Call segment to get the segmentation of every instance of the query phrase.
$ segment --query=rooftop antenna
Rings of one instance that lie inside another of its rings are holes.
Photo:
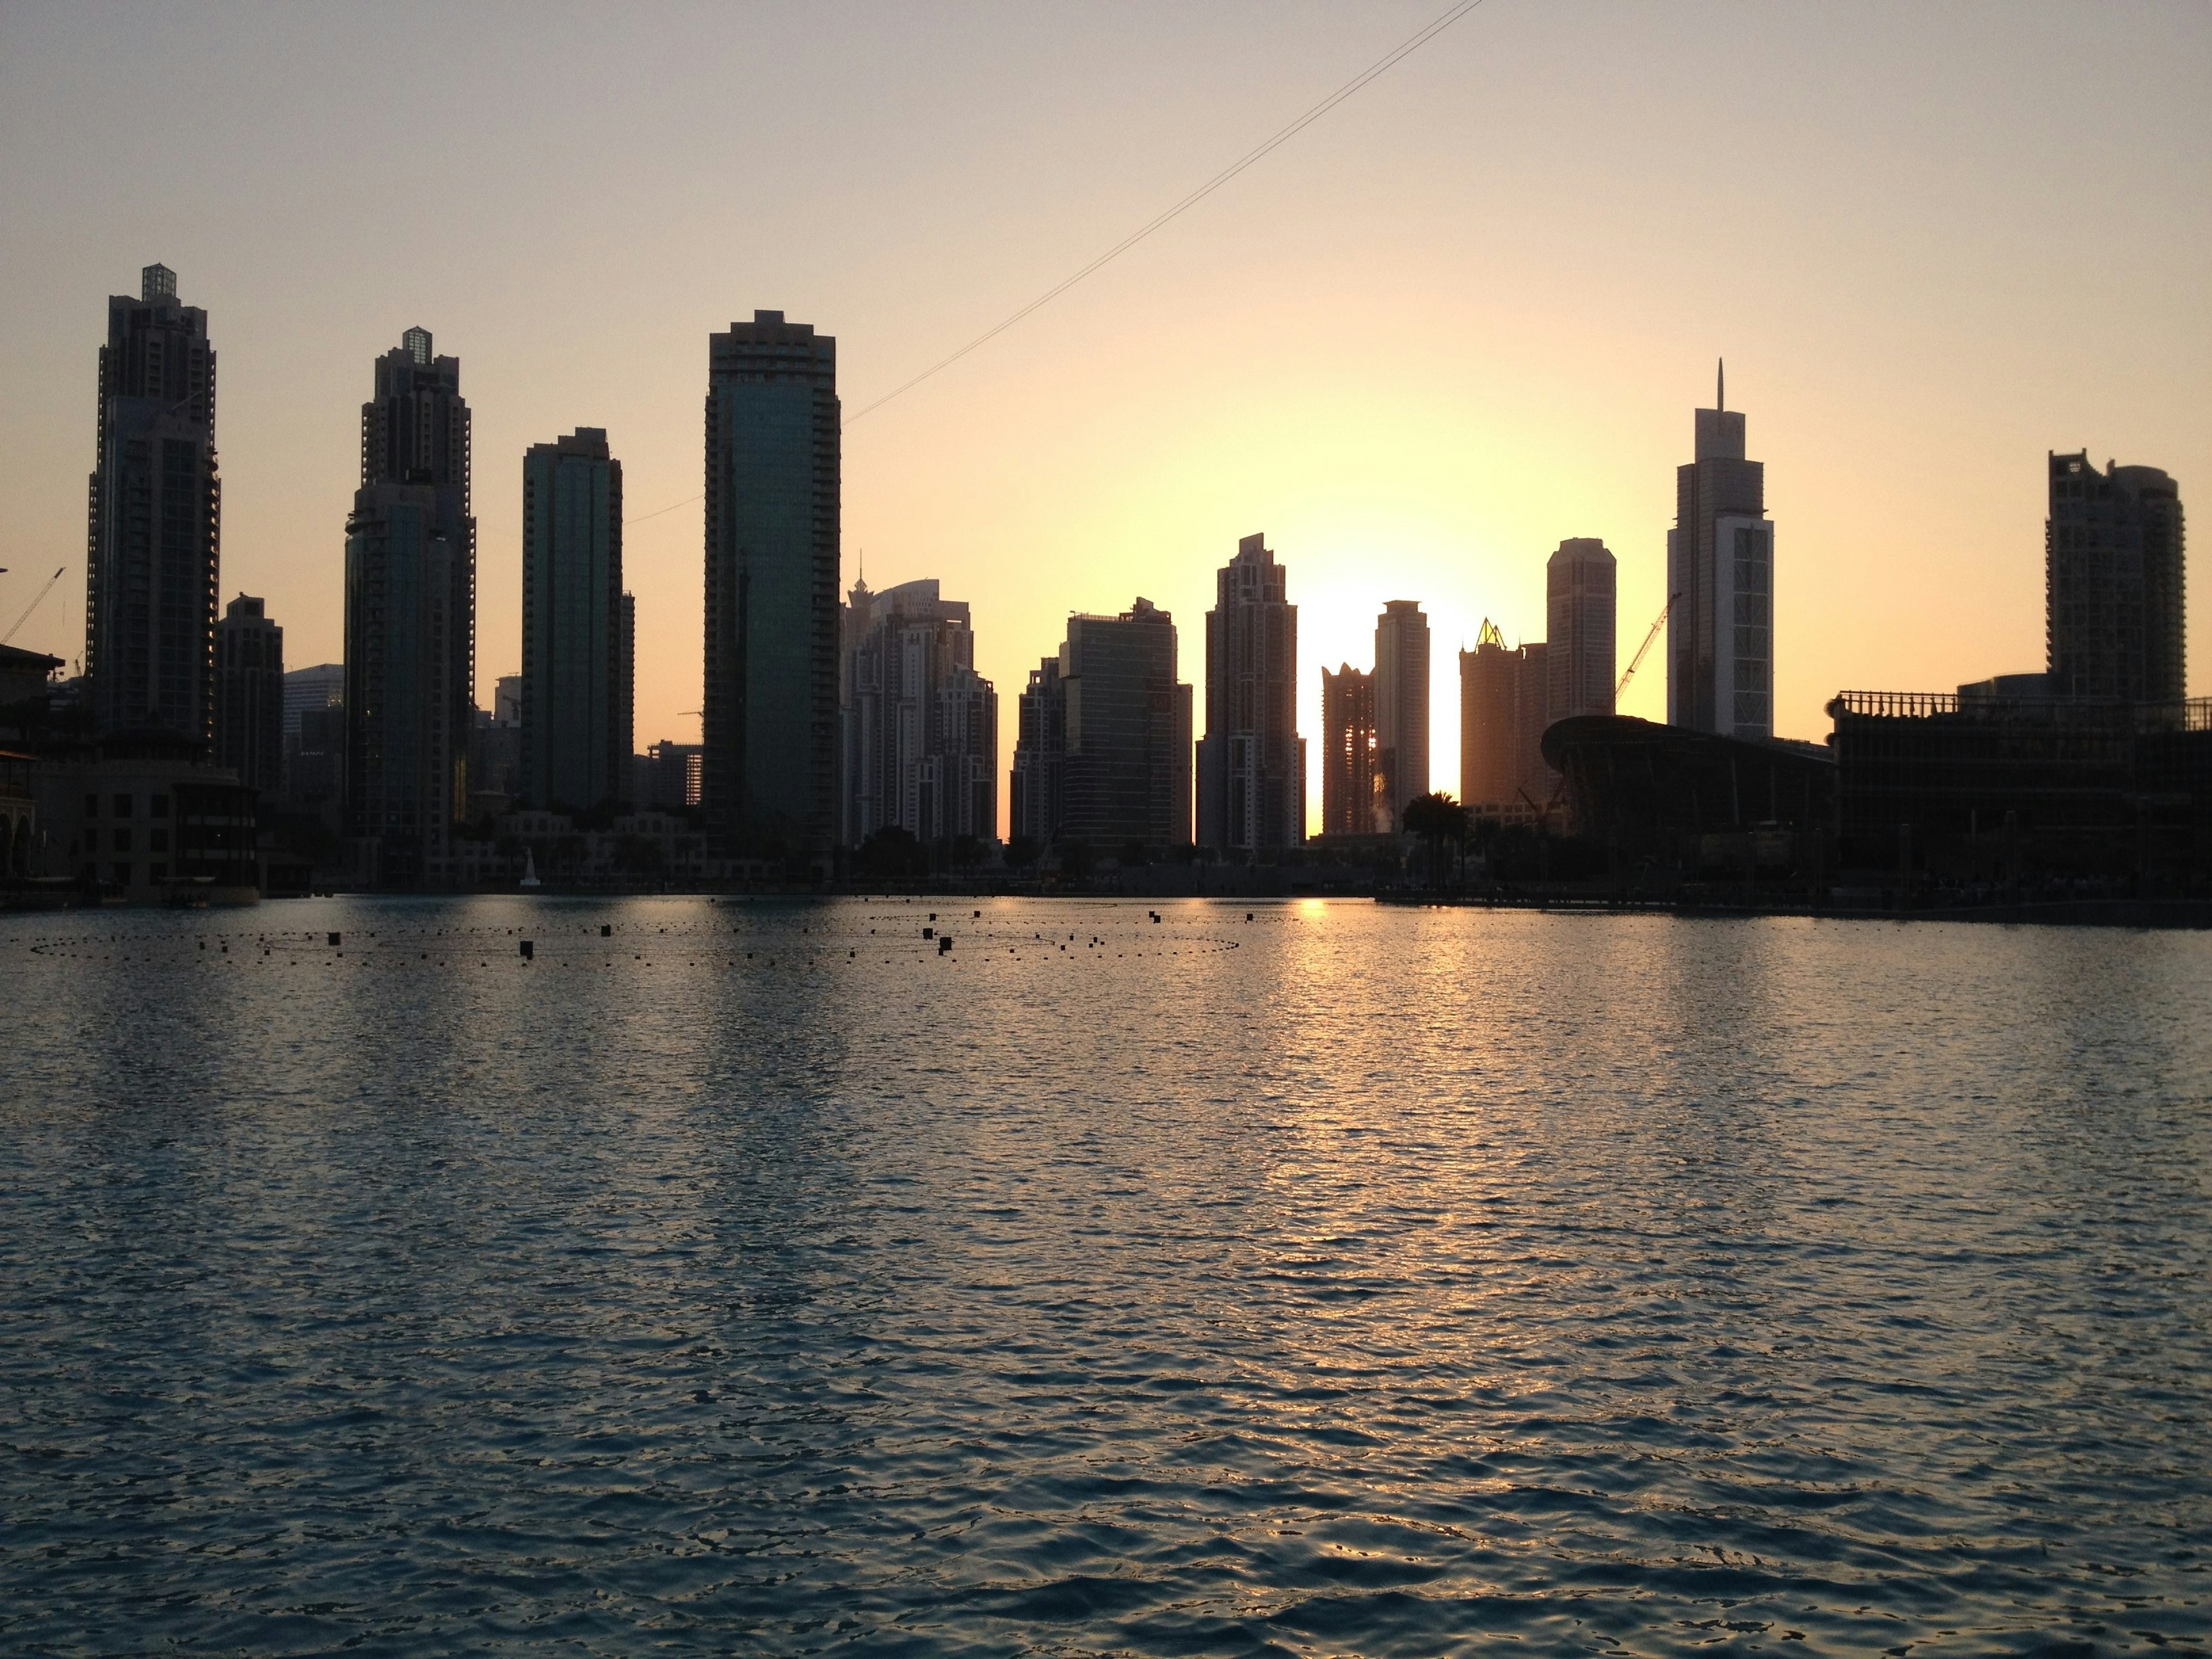
[[[1725,412],[1725,389],[1724,359],[1717,359],[1717,412]]]

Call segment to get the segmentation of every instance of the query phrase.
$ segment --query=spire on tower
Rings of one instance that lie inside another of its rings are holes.
[[[1725,387],[1724,359],[1717,359],[1717,411],[1725,411]]]

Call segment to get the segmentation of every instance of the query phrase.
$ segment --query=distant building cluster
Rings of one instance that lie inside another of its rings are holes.
[[[998,690],[977,670],[970,606],[927,580],[840,593],[842,469],[836,340],[767,309],[708,337],[703,410],[704,645],[700,743],[638,742],[634,694],[640,623],[623,576],[623,468],[605,429],[581,426],[522,454],[520,670],[476,706],[477,566],[471,424],[459,362],[416,326],[370,363],[357,486],[343,524],[343,661],[285,670],[283,628],[248,594],[220,609],[216,356],[204,310],[180,302],[174,272],[151,264],[136,296],[111,297],[98,362],[82,678],[58,687],[58,660],[0,646],[0,876],[141,899],[298,888],[321,878],[404,888],[468,885],[540,869],[565,879],[830,881],[846,874],[1188,854],[1262,863],[1305,842],[1309,750],[1297,723],[1298,617],[1286,568],[1261,533],[1244,537],[1218,571],[1199,684],[1185,682],[1176,619],[1141,596],[1116,615],[1075,615],[1017,696],[1010,769],[1001,774]],[[1832,857],[1998,835],[2197,836],[2212,792],[2212,714],[2184,699],[2184,520],[2178,488],[2164,471],[2051,454],[2045,555],[2048,625],[2045,668],[1961,685],[1955,695],[1841,693],[1829,744],[1792,744],[1774,736],[1776,560],[1763,473],[1721,381],[1678,471],[1664,607],[1621,669],[1616,556],[1596,537],[1563,539],[1547,563],[1545,639],[1512,642],[1489,620],[1458,657],[1462,793],[1474,817],[1679,860],[1696,837],[1765,835],[1769,848],[1814,836]],[[1420,602],[1393,598],[1376,618],[1372,665],[1322,669],[1319,778],[1322,839],[1343,845],[1401,842],[1431,791],[1432,640]],[[1663,631],[1667,725],[1623,719],[1616,702]]]

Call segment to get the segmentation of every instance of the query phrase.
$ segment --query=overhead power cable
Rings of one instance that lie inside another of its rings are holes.
[[[1004,319],[919,374],[844,418],[841,426],[848,428],[943,371],[1079,284],[1193,208],[1483,3],[1483,0],[1457,0],[1455,3],[1379,59],[1165,210]],[[626,522],[633,525],[704,499],[696,495]]]
[[[1389,53],[1164,211],[1007,318],[924,371],[844,419],[847,428],[942,371],[1022,320],[1125,253],[1214,192],[1482,3],[1483,0],[1461,0]]]

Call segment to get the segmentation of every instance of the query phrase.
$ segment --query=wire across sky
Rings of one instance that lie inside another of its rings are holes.
[[[847,428],[942,372],[1050,303],[1157,233],[1386,72],[1481,4],[1485,0],[1460,0],[1389,52],[1157,216],[1002,320],[917,374],[844,418],[841,425]],[[627,526],[641,523],[703,500],[703,493],[625,521]]]

